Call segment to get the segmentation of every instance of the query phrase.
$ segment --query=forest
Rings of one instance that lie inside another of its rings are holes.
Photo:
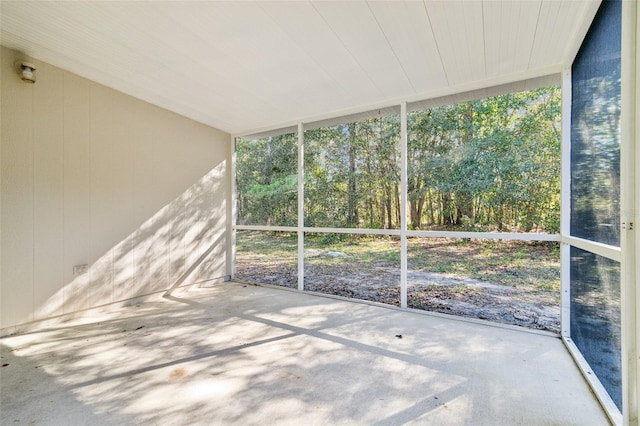
[[[560,125],[561,95],[557,86],[414,111],[408,113],[408,229],[555,233],[559,232],[560,198]],[[400,115],[381,116],[304,131],[304,226],[309,227],[396,229],[400,227]],[[237,224],[251,225],[297,226],[297,192],[298,138],[296,133],[253,139],[236,138]]]

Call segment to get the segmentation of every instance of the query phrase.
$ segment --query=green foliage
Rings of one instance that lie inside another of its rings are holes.
[[[572,120],[571,183],[571,210],[572,234],[581,237],[613,245],[619,245],[620,213],[620,125],[621,108],[620,74],[619,68],[589,87],[588,96],[584,96],[574,109],[575,116]]]
[[[409,229],[449,229],[476,231],[559,232],[560,148],[560,89],[552,87],[427,109],[409,114],[408,171]],[[400,228],[400,117],[393,115],[305,131],[304,184],[305,226],[353,228]],[[297,221],[297,135],[285,135],[251,141],[237,140],[237,178],[239,223],[281,225],[295,225]]]
[[[270,183],[262,184],[257,183],[248,185],[246,188],[246,196],[256,200],[266,199],[264,198],[272,199],[287,194],[297,193],[297,175],[289,175],[282,177],[274,177]]]
[[[282,258],[287,257],[292,259],[297,262],[297,233],[279,232],[245,231],[238,231],[236,238],[236,247],[237,253],[251,253],[262,256]]]
[[[305,224],[309,226],[338,227],[397,228],[399,223],[398,190],[400,183],[399,156],[399,134],[400,124],[398,116],[389,116],[305,131]]]
[[[238,223],[257,225],[296,225],[297,221],[297,137],[294,133],[254,140],[236,139],[236,176],[238,219]]]
[[[519,93],[515,93],[412,113],[409,118],[410,136],[408,143],[409,165],[409,191],[411,225],[414,230],[437,226],[454,227],[472,230],[542,231],[554,233],[559,231],[560,91],[554,87]]]

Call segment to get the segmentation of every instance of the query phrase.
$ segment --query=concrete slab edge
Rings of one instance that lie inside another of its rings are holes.
[[[549,331],[525,328],[517,325],[504,324],[481,319],[471,318],[436,312],[422,310],[391,305],[378,302],[357,299],[305,290],[301,291],[297,289],[274,285],[255,282],[236,279],[233,279],[228,282],[268,288],[310,295],[355,303],[368,305],[408,313],[444,318],[452,320],[505,329],[534,334],[561,339],[561,335]]]

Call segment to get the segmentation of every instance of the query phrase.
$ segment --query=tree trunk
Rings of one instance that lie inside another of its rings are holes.
[[[442,206],[443,204],[442,213],[442,225],[453,225],[453,204],[451,194],[450,192],[443,192],[442,197]]]
[[[374,224],[375,220],[373,207],[374,195],[372,186],[369,186],[367,197],[367,209],[369,225],[370,228],[374,228]],[[367,145],[368,151],[365,155],[366,161],[367,179],[370,183],[373,178],[373,173],[371,161],[372,156],[370,150],[369,145]]]
[[[354,122],[348,125],[350,140],[349,138],[348,155],[349,166],[348,175],[348,195],[347,227],[352,227],[357,226],[358,222],[357,199],[356,170],[356,157],[357,153],[356,140],[356,126]]]
[[[456,203],[456,213],[455,224],[460,225],[463,217],[466,216],[472,219],[474,215],[473,206],[473,200],[469,193],[462,192],[457,194]]]
[[[411,224],[413,229],[421,229],[421,223],[423,208],[425,201],[425,197],[423,196],[410,201],[410,212]]]
[[[436,223],[434,207],[433,198],[431,194],[431,190],[428,190],[428,197],[429,211],[430,221],[430,225],[434,225]]]
[[[395,194],[394,192],[395,200],[396,223],[397,227],[399,227],[401,222],[401,210],[400,206],[401,202],[400,198],[400,192],[398,183],[396,183],[395,186]]]
[[[390,188],[387,187],[386,191],[386,195],[385,199],[387,207],[387,225],[386,229],[390,229],[392,224],[392,197]]]

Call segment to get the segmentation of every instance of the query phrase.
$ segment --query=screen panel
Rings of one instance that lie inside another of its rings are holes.
[[[620,143],[621,47],[621,1],[604,1],[599,10],[572,67],[571,149],[571,235],[589,240],[614,246],[620,246]]]
[[[305,198],[305,226],[314,227],[386,229],[397,229],[400,224],[400,115],[391,115],[308,130],[304,133]]]
[[[621,369],[621,317],[620,294],[620,263],[575,247],[571,247],[570,286],[571,285],[570,310],[571,337],[594,372],[620,410],[622,410]]]
[[[288,133],[283,135],[269,136],[253,139],[236,138],[236,184],[237,206],[237,225],[296,226],[297,220],[297,133]]]
[[[288,232],[255,231],[239,230],[236,234],[236,279],[252,283],[267,284],[293,288],[297,288],[297,234]]]
[[[559,229],[560,203],[560,111],[561,94],[558,87],[554,86],[419,110],[408,114],[408,222],[411,229],[464,231],[557,233]]]
[[[620,0],[602,2],[572,66],[571,145],[570,173],[571,177],[570,222],[570,235],[580,238],[620,248],[620,135],[621,89],[621,32],[622,4]],[[587,362],[618,408],[622,411],[620,262],[589,252],[589,243],[582,248],[570,247],[570,336]]]
[[[369,235],[322,233],[309,233],[305,235],[304,282],[305,290],[400,306],[400,237]]]
[[[558,333],[560,329],[560,269],[559,246],[557,242],[508,241],[458,238],[429,238],[413,237],[408,239],[408,306],[412,308],[486,320],[530,328],[546,330]]]

